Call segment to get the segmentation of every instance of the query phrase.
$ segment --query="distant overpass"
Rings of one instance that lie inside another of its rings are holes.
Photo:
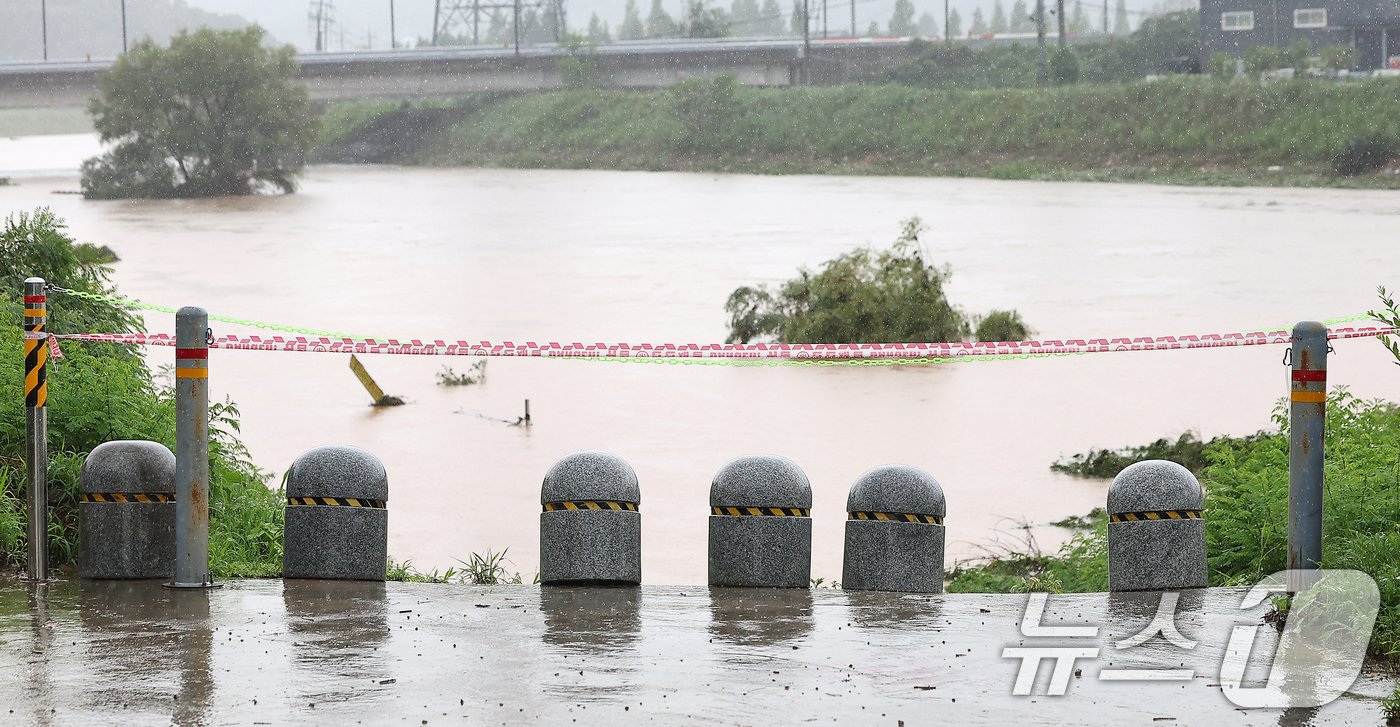
[[[548,90],[566,85],[557,68],[557,60],[574,54],[591,64],[601,85],[620,88],[655,88],[689,77],[733,73],[741,83],[758,86],[799,85],[805,68],[809,83],[822,85],[873,80],[911,56],[911,38],[812,39],[809,54],[801,38],[754,38],[630,41],[602,44],[590,50],[573,51],[551,44],[513,47],[485,46],[300,54],[301,76],[313,101],[385,98],[429,98],[498,90]],[[98,74],[112,65],[112,59],[0,64],[0,108],[40,108],[83,107],[96,92]],[[1027,40],[1016,35],[957,40],[974,44]]]

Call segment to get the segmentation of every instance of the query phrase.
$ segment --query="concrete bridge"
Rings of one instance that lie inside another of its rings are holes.
[[[804,70],[810,83],[829,84],[870,80],[912,55],[910,39],[853,39],[813,40],[809,51],[800,38],[618,42],[579,52],[549,44],[516,48],[484,47],[410,49],[392,51],[301,54],[301,77],[314,101],[378,98],[429,98],[492,90],[544,90],[564,87],[566,80],[560,72],[560,60],[573,55],[589,65],[601,84],[621,88],[655,88],[693,76],[734,73],[744,85],[783,86],[801,84]],[[0,108],[48,108],[83,107],[96,92],[98,74],[112,65],[112,59],[0,65]]]

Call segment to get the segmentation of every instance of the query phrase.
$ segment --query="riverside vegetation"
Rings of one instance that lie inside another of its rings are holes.
[[[1400,521],[1400,406],[1380,401],[1363,401],[1340,389],[1328,396],[1324,510],[1324,568],[1352,568],[1372,575],[1380,589],[1382,604],[1370,645],[1371,654],[1392,661],[1400,659],[1400,565],[1394,554],[1400,551],[1400,535],[1394,524]],[[1206,529],[1211,585],[1253,584],[1266,575],[1287,567],[1288,409],[1282,402],[1272,414],[1273,428],[1245,438],[1217,437],[1200,446],[1200,479],[1206,491]],[[1101,509],[1077,524],[1075,535],[1054,554],[1042,553],[1031,541],[1007,548],[977,564],[952,570],[949,586],[951,592],[1017,591],[1086,592],[1107,590],[1107,516]],[[1185,448],[1195,458],[1198,441]]]
[[[78,502],[81,468],[88,453],[103,441],[146,438],[173,448],[175,443],[174,401],[168,369],[154,376],[134,346],[85,342],[62,346],[62,359],[51,359],[48,368],[50,522],[48,532],[51,565],[74,565],[78,546]],[[63,222],[47,209],[10,214],[0,228],[0,282],[5,319],[15,322],[0,333],[0,573],[23,569],[26,556],[26,475],[21,304],[22,280],[35,275],[60,288],[106,296],[116,295],[106,264],[111,255],[94,254],[95,248],[73,243]],[[209,404],[210,570],[215,579],[276,576],[281,572],[284,489],[273,484],[270,474],[255,465],[239,438],[239,410],[226,400]],[[50,292],[47,304],[49,330],[69,332],[141,332],[141,320],[129,311],[105,302]],[[390,563],[390,579],[480,583],[519,582],[519,575],[506,573],[504,552],[474,555],[446,575],[420,572],[409,563]]]
[[[154,377],[134,347],[100,343],[64,345],[62,358],[49,363],[50,512],[49,549],[54,566],[73,564],[77,551],[78,496],[82,463],[93,447],[114,439],[148,439],[174,447],[174,401],[167,377]],[[276,575],[280,571],[283,494],[269,487],[268,473],[256,467],[238,438],[239,412],[231,402],[210,402],[210,568],[217,577]],[[115,293],[102,259],[75,246],[62,221],[46,209],[9,215],[0,231],[0,279],[6,318],[19,322],[22,305],[18,295],[23,279],[37,275],[57,287],[109,296]],[[0,569],[19,569],[24,563],[26,471],[21,327],[13,324],[0,337],[0,491]],[[142,330],[140,319],[128,311],[103,302],[50,293],[47,308],[50,329],[69,332],[136,332]]]

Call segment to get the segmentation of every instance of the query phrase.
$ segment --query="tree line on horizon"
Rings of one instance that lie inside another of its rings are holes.
[[[683,0],[680,14],[672,15],[662,0],[651,0],[644,15],[640,0],[626,0],[622,20],[615,33],[610,23],[593,12],[584,28],[575,32],[567,23],[566,0],[546,0],[540,8],[522,8],[520,18],[520,41],[527,44],[579,40],[595,43],[656,39],[803,35],[803,0],[789,0],[791,7],[784,8],[780,0],[732,0],[728,10],[707,0]],[[1012,0],[1009,10],[1005,0],[993,0],[989,13],[978,5],[966,25],[961,11],[952,7],[947,19],[947,35],[955,37],[1035,32],[1033,0]],[[897,0],[887,21],[872,20],[861,36],[930,37],[945,35],[937,15],[927,10],[920,13],[912,0]],[[1081,0],[1066,2],[1067,30],[1077,35],[1103,30],[1101,16]],[[511,44],[515,36],[511,13],[499,8],[490,12],[479,41],[490,44]],[[1125,0],[1114,0],[1113,18],[1108,30],[1111,35],[1128,35],[1135,29]],[[820,9],[815,3],[808,3],[812,35],[820,33]],[[439,44],[464,44],[474,41],[470,36],[440,36]],[[840,22],[835,31],[844,36],[851,30],[841,15],[832,15]],[[1055,18],[1047,16],[1047,32],[1055,32]],[[1054,1],[1047,2],[1047,12],[1053,11]]]

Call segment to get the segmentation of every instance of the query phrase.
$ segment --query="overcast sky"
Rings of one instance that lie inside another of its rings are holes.
[[[235,12],[262,24],[279,38],[305,48],[314,47],[308,13],[310,2],[303,0],[188,0],[190,5],[216,12]],[[344,29],[346,46],[363,48],[372,33],[375,48],[387,48],[390,24],[390,0],[333,0],[335,14],[340,27]],[[393,0],[396,31],[402,42],[411,43],[415,38],[431,36],[434,0]],[[568,0],[569,23],[576,29],[584,29],[591,13],[596,12],[616,31],[622,19],[626,0]],[[857,26],[863,31],[873,19],[884,28],[890,17],[896,0],[856,0]],[[831,19],[829,27],[832,33],[849,27],[850,0],[826,0]],[[993,0],[951,0],[951,6],[960,10],[966,27],[974,8],[982,6],[989,19]],[[943,5],[942,0],[913,0],[918,12],[931,11],[941,22]],[[663,4],[673,16],[681,15],[684,0],[663,0]],[[1146,10],[1152,6],[1154,0],[1128,0],[1128,8]],[[1091,0],[1084,5],[1091,18],[1098,17],[1092,9],[1102,12],[1102,0]],[[637,0],[644,17],[652,0]],[[790,12],[793,0],[778,0],[785,12]],[[822,0],[812,0],[814,15],[820,11]],[[728,10],[730,0],[715,0]],[[1003,0],[1008,12],[1014,0]],[[1135,26],[1139,19],[1135,12],[1133,19]],[[333,41],[339,45],[338,31]]]
[[[0,0],[0,61],[37,60],[42,56],[40,8],[47,6],[49,53],[51,59],[110,58],[121,50],[120,0]],[[314,35],[309,17],[311,0],[127,0],[128,32],[132,40],[148,35],[163,43],[178,29],[206,23],[219,27],[237,26],[237,16],[262,25],[279,41],[292,43],[302,50],[314,50]],[[330,50],[390,47],[390,0],[330,0],[336,22],[329,44]],[[402,47],[432,35],[434,0],[393,0],[396,31]],[[578,31],[584,29],[594,11],[616,32],[620,25],[626,0],[568,0],[569,24]],[[886,28],[896,0],[856,0],[857,26],[863,32],[873,20]],[[826,0],[831,19],[828,27],[833,34],[844,33],[849,26],[850,0]],[[993,0],[950,0],[952,6],[960,11],[966,31],[974,8],[982,6],[989,19]],[[1135,26],[1143,12],[1159,2],[1189,3],[1193,0],[1127,0]],[[912,0],[919,13],[931,12],[942,25],[943,0]],[[1084,9],[1094,23],[1102,12],[1102,0],[1086,0]],[[663,4],[673,16],[681,16],[684,0],[663,0]],[[816,26],[823,0],[811,0]],[[790,13],[794,0],[778,0],[785,13]],[[644,17],[652,0],[637,0]],[[732,0],[712,0],[727,9]],[[1014,0],[1003,0],[1008,12]]]

